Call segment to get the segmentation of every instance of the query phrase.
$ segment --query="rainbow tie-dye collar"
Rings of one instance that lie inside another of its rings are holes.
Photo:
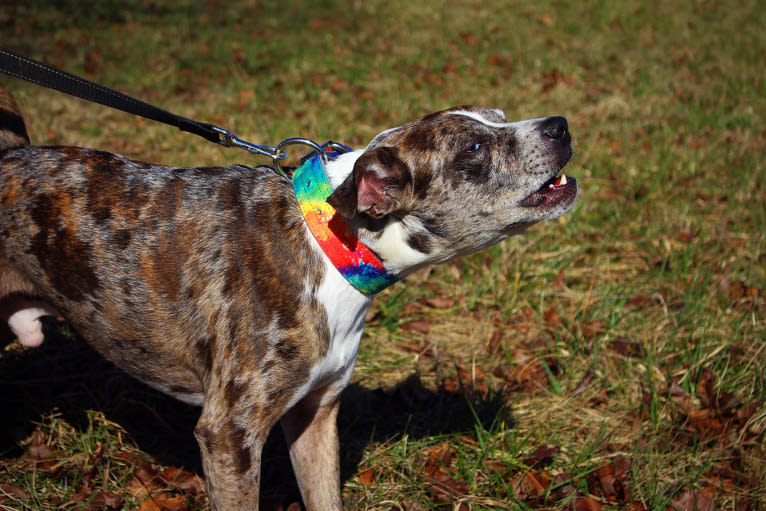
[[[338,270],[356,289],[368,295],[374,295],[395,282],[399,279],[387,271],[378,257],[357,238],[346,221],[325,199],[333,192],[324,170],[323,156],[317,153],[294,171],[292,179],[295,192],[302,213],[309,228],[325,253]]]

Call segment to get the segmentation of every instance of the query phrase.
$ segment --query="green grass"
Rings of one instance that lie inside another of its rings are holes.
[[[352,386],[346,394],[339,422],[343,440],[344,499],[348,509],[571,509],[577,499],[590,498],[604,509],[666,509],[690,494],[709,495],[718,510],[766,508],[766,302],[766,172],[764,165],[766,94],[764,59],[766,12],[758,2],[468,2],[432,3],[325,0],[306,6],[282,2],[86,2],[33,0],[0,7],[3,45],[186,116],[228,127],[247,140],[270,145],[290,136],[337,140],[359,148],[378,132],[440,108],[472,102],[505,109],[510,120],[560,114],[569,118],[577,154],[566,172],[578,178],[581,194],[573,212],[481,253],[418,273],[380,295],[373,309]],[[143,473],[180,466],[200,471],[191,432],[197,412],[142,388],[94,356],[80,342],[64,336],[34,352],[11,344],[0,357],[1,405],[8,410],[0,446],[0,509],[81,509],[84,496],[99,510],[98,491],[120,496],[124,509],[141,508],[131,483]],[[98,147],[161,163],[200,165],[267,162],[236,150],[220,148],[178,131],[3,77],[23,108],[34,142]],[[266,505],[297,500],[284,448],[276,434],[264,462]],[[204,508],[205,496],[155,477],[149,488],[157,494],[184,497],[188,509]],[[48,459],[31,448],[42,438],[55,453]],[[600,476],[615,476],[620,492],[604,490]],[[542,446],[553,453],[529,467],[530,456]],[[416,319],[428,321],[428,333],[407,326]]]

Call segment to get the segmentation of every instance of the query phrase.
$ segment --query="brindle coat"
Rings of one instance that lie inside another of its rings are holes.
[[[340,393],[351,377],[366,312],[372,299],[353,289],[329,263],[305,225],[289,180],[266,167],[176,168],[136,162],[125,157],[92,149],[29,146],[23,121],[11,97],[0,88],[0,312],[24,345],[42,342],[38,316],[61,313],[101,354],[144,382],[203,408],[195,433],[201,449],[211,504],[214,509],[257,509],[261,447],[273,426],[281,420],[306,507],[315,510],[341,509],[336,421]],[[334,191],[329,200],[392,273],[403,276],[424,265],[442,261],[486,247],[539,221],[564,214],[573,204],[577,189],[573,179],[566,186],[552,180],[572,155],[566,122],[561,117],[507,124],[501,112],[477,107],[464,107],[433,114],[399,128],[381,133],[365,150],[345,155],[326,166]]]

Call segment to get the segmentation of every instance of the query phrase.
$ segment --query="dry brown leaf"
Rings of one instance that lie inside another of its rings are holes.
[[[159,493],[151,498],[159,507],[163,511],[187,511],[191,508],[183,496],[175,493]]]
[[[562,83],[567,84],[573,83],[573,77],[564,76],[559,69],[555,68],[550,71],[543,73],[542,78],[542,87],[544,92],[549,92],[557,85]]]
[[[673,499],[670,506],[668,507],[668,511],[714,511],[715,507],[712,489],[708,488],[702,490],[696,489],[684,491]]]
[[[192,475],[192,474],[179,467],[168,467],[159,473],[160,478],[167,484],[175,483],[186,479]]]
[[[58,455],[60,451],[49,446],[44,444],[32,444],[34,445],[29,445],[28,449],[33,458],[38,460],[42,460],[52,458]]]
[[[618,338],[613,341],[610,344],[611,349],[617,354],[621,356],[633,358],[642,358],[645,354],[643,346],[640,342],[632,341],[622,338]]]
[[[468,494],[469,490],[466,486],[458,482],[446,474],[443,474],[438,477],[427,476],[426,480],[428,488],[434,495],[434,501],[442,503],[450,503]]]
[[[545,310],[543,314],[545,322],[548,327],[554,327],[558,325],[559,321],[559,315],[556,304],[552,304],[547,310]]]
[[[632,306],[640,308],[644,308],[650,306],[652,302],[650,298],[642,295],[638,295],[634,297],[627,300],[626,305]]]
[[[418,319],[420,320],[415,320],[399,325],[402,329],[414,331],[426,334],[429,333],[431,326],[430,322],[428,320]]]
[[[473,47],[477,46],[479,42],[479,38],[474,34],[470,32],[462,32],[459,34],[466,44],[472,47]]]
[[[588,322],[584,322],[582,325],[582,329],[583,335],[586,340],[592,340],[599,335],[604,331],[606,326],[605,322],[601,321],[592,321]]]
[[[452,375],[444,378],[442,383],[442,387],[446,392],[455,393],[461,390],[461,384],[457,376]]]
[[[508,366],[504,365],[500,365],[493,368],[492,374],[496,377],[501,379],[507,381],[511,379],[511,370]]]
[[[168,467],[159,474],[165,485],[188,493],[196,496],[204,493],[204,485],[200,477],[184,469],[177,467]]]
[[[715,398],[714,387],[717,379],[711,369],[706,367],[703,371],[703,374],[696,388],[697,395],[704,407],[711,408],[715,406]]]
[[[691,401],[691,397],[688,393],[677,381],[673,380],[670,384],[669,389],[670,396],[672,401],[678,405],[683,411],[687,412],[692,409]]]
[[[111,492],[99,491],[90,502],[88,509],[93,511],[102,510],[106,508],[113,509],[120,509],[123,504],[123,499],[119,494]]]
[[[603,465],[597,469],[596,474],[597,480],[599,484],[601,492],[605,498],[611,501],[619,501],[623,493],[620,483],[615,476],[614,471],[614,467],[610,465]]]
[[[140,478],[134,476],[128,481],[127,488],[130,495],[137,499],[141,499],[146,496],[149,495],[150,491],[146,484],[139,479]]]
[[[577,395],[587,390],[591,383],[595,379],[595,375],[592,371],[588,370],[583,376],[577,384],[570,392],[569,394],[573,396]]]
[[[612,464],[615,468],[615,476],[619,481],[623,482],[627,479],[630,474],[633,464],[633,460],[625,456],[618,456],[613,462]]]
[[[149,465],[145,465],[138,468],[135,473],[136,477],[144,484],[149,485],[156,486],[155,480],[157,473],[155,469]]]
[[[374,486],[375,478],[375,468],[363,468],[358,473],[358,478],[359,482],[365,486],[370,487]]]
[[[539,446],[523,461],[523,465],[531,468],[549,463],[559,451],[559,447]]]
[[[0,503],[6,500],[10,497],[21,500],[26,500],[30,499],[30,495],[22,488],[18,486],[14,485],[6,484],[2,484],[0,487]]]
[[[596,500],[588,496],[583,497],[578,497],[576,498],[573,506],[575,511],[601,511],[602,507]]]
[[[747,422],[755,413],[763,403],[756,401],[744,407],[739,408],[736,413],[737,419],[743,424]]]
[[[556,493],[561,500],[568,499],[578,495],[578,489],[573,485],[574,478],[569,472],[561,472],[554,476],[552,484],[557,487]]]
[[[509,482],[511,473],[510,471],[510,467],[503,463],[495,461],[485,461],[485,467],[489,473],[501,477],[505,482]]]
[[[424,302],[430,307],[438,309],[444,309],[452,307],[454,304],[454,299],[450,297],[442,296],[438,296],[424,300],[426,301]]]
[[[136,455],[132,453],[124,451],[121,451],[114,454],[112,458],[117,459],[129,464],[134,464],[136,459]]]
[[[401,504],[402,508],[406,511],[421,511],[424,509],[417,505],[418,504],[408,500],[405,500],[401,502]]]
[[[513,479],[512,486],[515,496],[523,500],[535,500],[542,496],[551,484],[552,478],[550,474],[544,471],[538,472],[527,471],[516,475]]]
[[[489,66],[493,66],[502,67],[511,70],[514,68],[513,62],[510,58],[502,56],[496,53],[494,53],[488,58],[487,63]]]
[[[522,386],[529,383],[534,383],[540,386],[546,386],[548,383],[548,373],[540,360],[535,360],[530,363],[518,366],[512,372],[512,379],[518,384]]]
[[[139,503],[139,511],[165,511],[151,498],[147,497]]]
[[[536,14],[535,17],[537,21],[546,26],[550,26],[553,24],[553,20],[551,16],[548,14]]]
[[[446,441],[428,448],[425,452],[428,458],[424,469],[427,476],[437,479],[445,474],[445,467],[449,466],[457,452],[455,448],[450,446]]]
[[[607,501],[623,504],[632,498],[629,486],[624,483],[629,478],[632,462],[628,457],[619,457],[612,462],[603,464],[596,470],[589,475],[588,480],[590,492],[595,495],[603,496]]]
[[[421,314],[423,308],[421,304],[417,302],[411,302],[404,304],[401,314],[404,316],[415,316]]]
[[[504,335],[504,331],[499,328],[495,329],[492,335],[488,344],[488,350],[489,354],[493,355],[498,353]]]

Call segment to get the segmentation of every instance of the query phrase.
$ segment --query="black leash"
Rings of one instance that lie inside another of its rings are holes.
[[[284,142],[278,146],[257,145],[241,140],[230,131],[211,124],[198,122],[166,111],[149,104],[46,64],[18,54],[8,49],[0,48],[0,72],[82,99],[177,127],[181,130],[200,136],[212,142],[228,147],[239,147],[252,152],[268,156],[274,160],[275,166],[279,169],[279,161],[284,159],[288,156],[281,148]]]

